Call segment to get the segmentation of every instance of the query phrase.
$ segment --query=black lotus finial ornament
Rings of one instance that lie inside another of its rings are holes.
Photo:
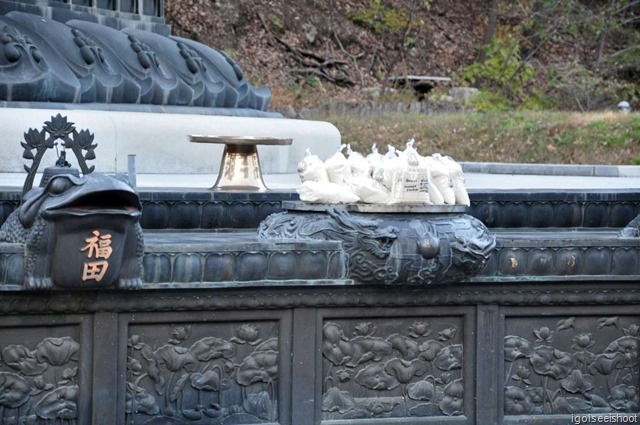
[[[75,155],[83,175],[87,175],[93,172],[96,167],[87,165],[87,161],[96,159],[95,151],[94,134],[87,129],[77,131],[73,122],[68,121],[68,117],[59,114],[52,116],[50,121],[46,121],[41,130],[30,128],[24,135],[24,141],[20,144],[24,148],[23,159],[32,160],[31,166],[24,165],[24,169],[28,174],[23,187],[23,197],[33,186],[33,182],[43,157],[46,151],[58,145],[57,140],[61,141],[62,150],[56,162],[56,167],[71,167],[66,158],[66,150],[70,149]]]

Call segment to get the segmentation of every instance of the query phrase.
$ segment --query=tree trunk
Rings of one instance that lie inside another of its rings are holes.
[[[532,16],[533,24],[525,29],[522,34],[525,41],[522,47],[522,58],[526,61],[533,59],[538,51],[543,40],[542,35],[545,31],[548,19],[547,14],[544,9],[544,0],[536,0],[533,5]]]
[[[499,6],[499,0],[491,0],[488,12],[488,20],[487,25],[478,57],[478,62],[482,62],[486,59],[485,55],[485,51],[486,47],[490,44],[495,34],[495,30],[497,25],[498,20]]]
[[[612,26],[612,15],[617,5],[617,0],[611,0],[607,9],[604,11],[603,26],[602,30],[599,36],[598,45],[598,50],[595,67],[598,74],[600,72],[604,54],[605,47],[607,42],[607,38],[610,30]]]

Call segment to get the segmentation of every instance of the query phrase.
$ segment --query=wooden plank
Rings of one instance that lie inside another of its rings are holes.
[[[446,77],[424,76],[408,75],[406,76],[395,76],[385,78],[391,81],[413,81],[417,82],[422,81],[449,82],[450,82],[452,78]]]

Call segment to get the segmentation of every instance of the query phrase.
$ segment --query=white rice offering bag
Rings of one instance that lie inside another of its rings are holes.
[[[391,190],[393,182],[393,176],[396,169],[404,168],[402,159],[397,154],[396,148],[390,145],[389,144],[388,151],[381,160],[379,168],[373,170],[373,175],[374,179],[382,183],[387,189]]]
[[[434,154],[425,158],[427,165],[430,171],[430,174],[434,184],[437,188],[442,196],[445,204],[453,205],[456,201],[455,194],[453,187],[453,181],[450,175],[448,166],[441,160],[442,156],[439,154]]]
[[[377,147],[376,143],[374,143],[371,149],[371,153],[367,155],[366,159],[372,166],[372,171],[377,168],[381,166],[380,165],[383,159],[383,155],[379,153]]]
[[[382,174],[383,168],[386,162],[391,159],[397,157],[396,149],[393,145],[388,145],[388,152],[384,155],[379,154],[377,165],[376,163],[372,172],[372,176],[378,181],[382,182]],[[377,153],[377,148],[376,151]]]
[[[350,183],[350,187],[353,193],[354,193],[359,197],[362,202],[378,204],[387,204],[391,199],[390,191],[381,183],[370,177],[360,176],[354,175]]]
[[[302,181],[303,182],[308,181],[325,182],[329,182],[329,178],[327,172],[324,162],[316,155],[311,155],[310,149],[305,149],[305,158],[301,161],[298,164],[297,170]]]
[[[326,160],[324,164],[328,175],[329,181],[341,185],[346,184],[351,175],[351,166],[342,152],[346,148],[346,144],[342,144],[336,153]]]
[[[328,203],[332,204],[339,203],[350,203],[357,202],[359,199],[348,187],[329,182],[304,181],[297,191],[301,201],[313,203]]]
[[[448,166],[451,179],[452,179],[455,196],[456,204],[458,204],[470,206],[470,201],[466,186],[464,177],[461,165],[450,157],[446,156],[442,158],[442,162]]]
[[[413,138],[407,145],[405,151],[398,158],[401,164],[401,166],[395,168],[393,178],[391,192],[391,201],[387,204],[431,204],[429,189],[429,181],[430,179],[429,170],[420,159],[420,155],[413,147]]]
[[[347,160],[350,166],[352,176],[357,176],[370,177],[372,172],[372,166],[366,159],[363,155],[358,152],[354,152],[349,144],[347,147],[347,153],[348,157]]]
[[[430,178],[429,179],[429,194],[430,200],[433,205],[444,205],[445,203],[444,198],[437,186],[436,186],[433,178],[433,174],[430,169],[429,164],[426,158],[421,156],[419,159],[423,167],[428,169]]]

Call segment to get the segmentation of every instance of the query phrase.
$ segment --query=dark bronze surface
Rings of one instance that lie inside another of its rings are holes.
[[[5,59],[0,78],[0,100],[13,107],[55,107],[45,105],[51,102],[67,107],[71,104],[85,105],[98,104],[104,111],[105,105],[117,110],[145,110],[127,107],[131,105],[143,105],[229,109],[242,109],[249,116],[268,116],[267,110],[270,100],[270,91],[265,87],[255,87],[250,84],[235,61],[224,53],[194,41],[139,29],[144,26],[140,20],[135,25],[110,27],[72,14],[61,21],[23,12],[19,8],[0,17],[0,31]],[[51,7],[53,12],[63,8]],[[0,10],[5,2],[0,0]]]
[[[459,213],[435,214],[392,212],[373,214],[350,212],[335,206],[326,206],[326,212],[312,212],[294,210],[269,216],[261,223],[258,233],[262,239],[275,241],[283,239],[308,240],[340,240],[349,259],[348,277],[360,283],[395,285],[399,284],[422,285],[457,282],[470,279],[481,272],[489,260],[496,245],[496,239],[480,221],[468,215]]]
[[[101,288],[116,285],[122,288],[136,288],[142,285],[142,266],[144,243],[140,225],[141,207],[138,196],[128,184],[109,176],[94,173],[81,178],[68,174],[57,175],[51,178],[45,187],[33,189],[25,195],[21,206],[9,216],[0,230],[0,240],[19,245],[19,249],[24,253],[23,280],[25,289],[50,289],[54,288],[81,289]]]

